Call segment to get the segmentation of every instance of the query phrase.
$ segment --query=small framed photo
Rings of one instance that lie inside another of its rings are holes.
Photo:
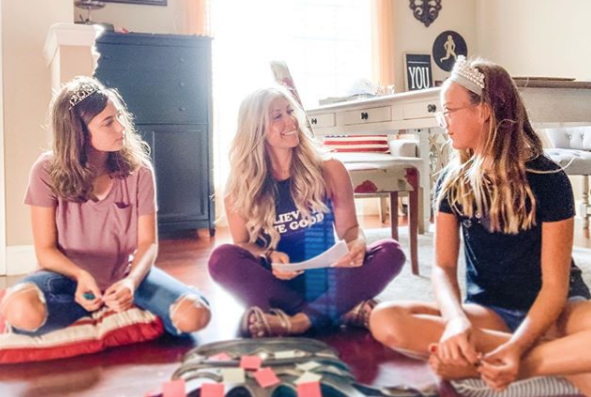
[[[414,91],[433,87],[433,82],[431,62],[431,56],[428,54],[419,54],[405,53],[404,55],[405,85],[406,91]]]
[[[129,4],[148,5],[163,6],[167,6],[167,0],[102,0],[103,2],[112,3],[124,3]]]

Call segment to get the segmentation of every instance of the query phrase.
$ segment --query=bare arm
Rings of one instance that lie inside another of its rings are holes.
[[[246,220],[233,210],[233,201],[230,197],[226,197],[224,201],[225,205],[226,214],[232,238],[234,244],[249,251],[253,256],[258,257],[264,254],[267,248],[249,242],[249,234],[246,225]]]
[[[542,249],[541,256],[542,278],[542,288],[523,322],[513,335],[508,343],[516,346],[521,354],[529,350],[550,327],[556,322],[566,303],[568,292],[573,239],[574,220],[572,218],[567,220],[542,223]]]
[[[483,378],[492,389],[501,390],[516,379],[518,375],[521,357],[525,354],[556,321],[565,306],[569,287],[569,272],[572,252],[574,219],[565,220],[554,222],[546,222],[542,224],[542,244],[541,255],[542,287],[526,317],[518,329],[514,332],[509,341],[487,355],[483,361],[480,371]]]
[[[334,214],[336,231],[339,238],[347,242],[350,253],[338,261],[334,266],[362,266],[366,250],[366,243],[364,234],[359,225],[356,213],[353,188],[350,177],[348,172],[342,163],[335,159],[331,159],[324,162],[324,172],[329,196],[332,202]]]
[[[61,274],[62,274],[77,281],[78,286],[75,295],[75,300],[87,310],[92,311],[97,310],[102,304],[101,297],[101,293],[93,277],[87,272],[75,264],[60,251],[57,246],[57,229],[55,219],[56,212],[55,207],[49,207],[31,206],[31,213],[32,227],[35,251],[37,259],[41,268]],[[91,292],[94,296],[93,300],[84,298],[84,292]]]
[[[435,242],[435,265],[432,272],[432,283],[436,299],[445,324],[445,328],[438,347],[438,356],[443,362],[456,365],[467,365],[476,363],[479,359],[472,340],[472,326],[462,307],[460,290],[457,278],[457,267],[460,243],[459,232],[459,224],[455,215],[442,212],[437,212],[435,220],[436,225]]]
[[[128,309],[133,303],[133,296],[135,291],[146,276],[157,258],[158,250],[156,218],[155,213],[138,216],[138,245],[136,250],[130,267],[130,271],[127,277],[114,283],[106,291],[103,299],[106,305],[112,309],[119,312]]]

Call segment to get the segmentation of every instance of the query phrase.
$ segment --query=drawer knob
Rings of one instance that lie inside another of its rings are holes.
[[[180,112],[181,111],[185,111],[186,109],[186,107],[179,107]]]
[[[436,112],[437,108],[435,104],[428,104],[427,109],[428,113],[432,113]]]
[[[185,87],[185,83],[183,82],[179,82],[179,86],[181,87]]]
[[[312,118],[311,120],[311,124],[312,124],[316,125],[318,122],[319,121],[315,118]]]
[[[361,112],[361,119],[364,120],[368,120],[369,116],[367,112]]]

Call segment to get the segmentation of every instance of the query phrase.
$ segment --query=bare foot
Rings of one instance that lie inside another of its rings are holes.
[[[443,363],[436,354],[431,354],[428,360],[429,365],[434,373],[438,376],[444,380],[453,380],[469,378],[478,378],[479,374],[476,369],[474,365],[463,366],[446,364]]]

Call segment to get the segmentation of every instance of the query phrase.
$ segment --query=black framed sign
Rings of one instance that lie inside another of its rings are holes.
[[[405,77],[405,87],[407,91],[411,91],[424,89],[432,87],[433,85],[431,62],[431,56],[428,54],[418,54],[404,53]]]
[[[129,4],[148,5],[163,6],[167,6],[167,0],[102,0],[103,2],[112,3],[125,3]]]

